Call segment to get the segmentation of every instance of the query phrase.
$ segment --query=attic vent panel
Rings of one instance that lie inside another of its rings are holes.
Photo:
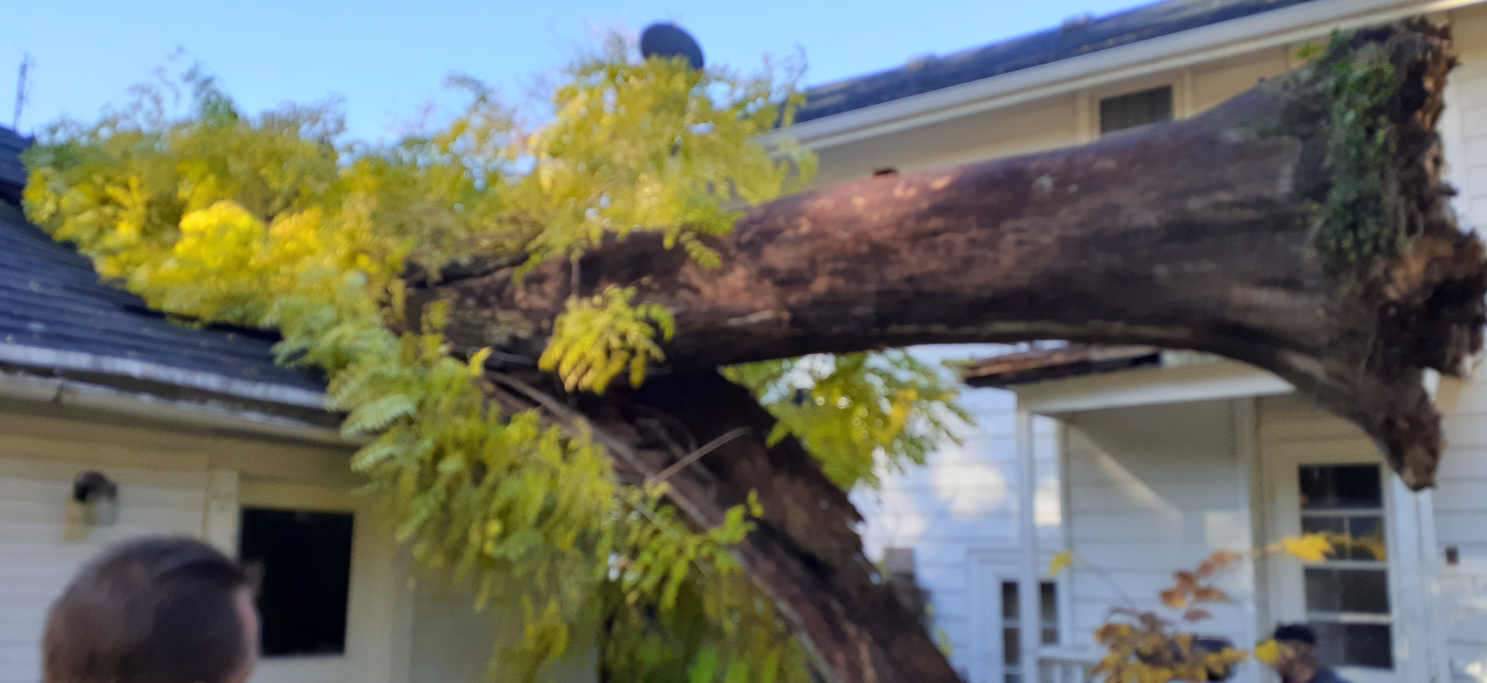
[[[1173,94],[1171,85],[1101,99],[1099,105],[1100,131],[1102,135],[1166,121],[1173,119]]]

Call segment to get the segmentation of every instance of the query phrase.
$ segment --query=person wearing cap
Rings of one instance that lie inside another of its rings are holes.
[[[1349,683],[1333,670],[1322,665],[1317,658],[1317,637],[1313,629],[1304,624],[1279,625],[1274,633],[1273,638],[1285,647],[1274,668],[1280,675],[1283,683]]]

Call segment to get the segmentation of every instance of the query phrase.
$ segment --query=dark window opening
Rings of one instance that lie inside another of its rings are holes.
[[[257,602],[262,622],[262,654],[267,657],[282,656],[343,654],[345,649],[351,558],[353,519],[352,514],[245,508],[241,515],[240,557],[245,567],[260,580]]]
[[[1099,103],[1099,117],[1100,131],[1102,135],[1171,120],[1173,116],[1173,93],[1171,85],[1102,99]]]

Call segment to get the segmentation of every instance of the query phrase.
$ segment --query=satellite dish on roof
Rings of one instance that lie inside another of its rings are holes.
[[[700,46],[686,31],[672,23],[656,23],[647,27],[643,32],[640,39],[640,47],[642,55],[647,58],[654,56],[667,57],[685,57],[693,69],[701,70],[704,65],[704,58]]]

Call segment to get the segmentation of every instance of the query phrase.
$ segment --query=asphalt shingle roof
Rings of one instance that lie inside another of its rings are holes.
[[[806,94],[806,103],[796,115],[797,123],[834,115],[1128,44],[1311,1],[1307,0],[1170,0],[1056,29],[1048,30],[869,75],[810,88]]]
[[[191,328],[175,324],[151,309],[139,297],[102,283],[90,261],[70,246],[59,243],[27,221],[15,200],[0,199],[0,343],[137,361],[167,368],[210,373],[232,379],[273,384],[315,391],[323,390],[323,384],[305,373],[275,366],[271,349],[278,336],[268,332],[217,327]],[[25,182],[17,155],[25,140],[0,127],[0,190],[14,196]]]

